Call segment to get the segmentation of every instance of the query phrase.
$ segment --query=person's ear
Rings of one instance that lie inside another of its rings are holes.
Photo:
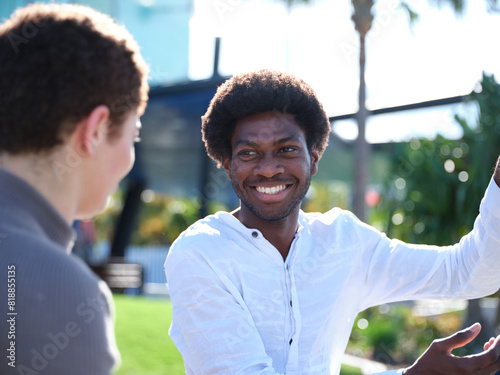
[[[227,176],[230,181],[231,181],[231,175],[230,171],[231,163],[230,159],[227,157],[225,157],[223,162],[223,166]]]
[[[314,176],[318,171],[318,165],[320,158],[319,153],[314,145],[313,148],[311,152],[311,175]]]
[[[94,155],[98,147],[106,140],[108,133],[108,122],[110,114],[110,111],[108,107],[104,105],[99,105],[93,109],[89,115],[78,124],[77,129],[77,135],[78,148],[83,154]]]

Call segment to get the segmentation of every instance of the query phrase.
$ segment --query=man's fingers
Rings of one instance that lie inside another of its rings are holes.
[[[478,370],[473,374],[490,374],[494,373],[500,369],[500,335],[496,339],[494,338],[492,342],[491,338],[487,343],[491,343],[488,348],[484,352],[477,354],[468,356],[460,359],[466,361],[471,361],[470,364],[471,365]]]
[[[464,346],[473,340],[477,336],[481,329],[481,325],[478,323],[476,323],[471,326],[448,337],[434,341],[432,345],[433,346],[440,351],[444,351],[450,353],[453,349]]]
[[[496,338],[491,337],[489,341],[484,344],[483,348],[485,351],[489,349],[493,343],[495,339]]]

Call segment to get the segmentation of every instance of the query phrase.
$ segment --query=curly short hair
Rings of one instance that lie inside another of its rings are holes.
[[[65,138],[75,130],[76,124],[90,114],[95,107],[105,104],[110,110],[108,138],[114,138],[119,134],[125,117],[134,110],[143,113],[148,97],[148,67],[140,54],[138,45],[130,34],[108,16],[85,6],[70,4],[33,4],[15,11],[9,20],[0,25],[0,152],[17,154],[46,152],[63,143]]]
[[[231,138],[237,121],[245,117],[264,112],[273,111],[294,115],[296,122],[304,131],[309,152],[315,147],[321,157],[327,145],[331,128],[329,120],[321,104],[311,86],[299,78],[287,73],[269,70],[260,70],[252,72],[235,75],[220,86],[210,104],[206,113],[202,118],[202,135],[208,155],[221,167],[226,158],[230,160],[232,153]]]

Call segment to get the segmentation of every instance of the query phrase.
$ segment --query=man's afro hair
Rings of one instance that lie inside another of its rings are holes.
[[[231,159],[232,152],[231,139],[236,123],[241,119],[255,114],[269,112],[284,113],[294,115],[295,120],[305,133],[308,150],[312,152],[313,146],[321,156],[327,146],[331,128],[329,120],[313,89],[302,80],[288,73],[269,70],[261,70],[253,72],[245,73],[236,75],[224,82],[218,89],[202,119],[202,137],[209,156],[221,167],[225,159]]]

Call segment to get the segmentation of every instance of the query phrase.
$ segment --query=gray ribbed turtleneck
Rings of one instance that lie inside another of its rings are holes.
[[[0,168],[0,314],[0,367],[0,374],[96,375],[110,374],[114,365],[120,360],[114,339],[111,311],[113,305],[109,288],[93,274],[83,262],[68,253],[74,237],[72,229],[57,211],[34,189],[22,180]],[[9,310],[9,286],[15,285],[15,310]],[[15,347],[15,357],[8,358]],[[15,364],[15,368],[8,364]]]

